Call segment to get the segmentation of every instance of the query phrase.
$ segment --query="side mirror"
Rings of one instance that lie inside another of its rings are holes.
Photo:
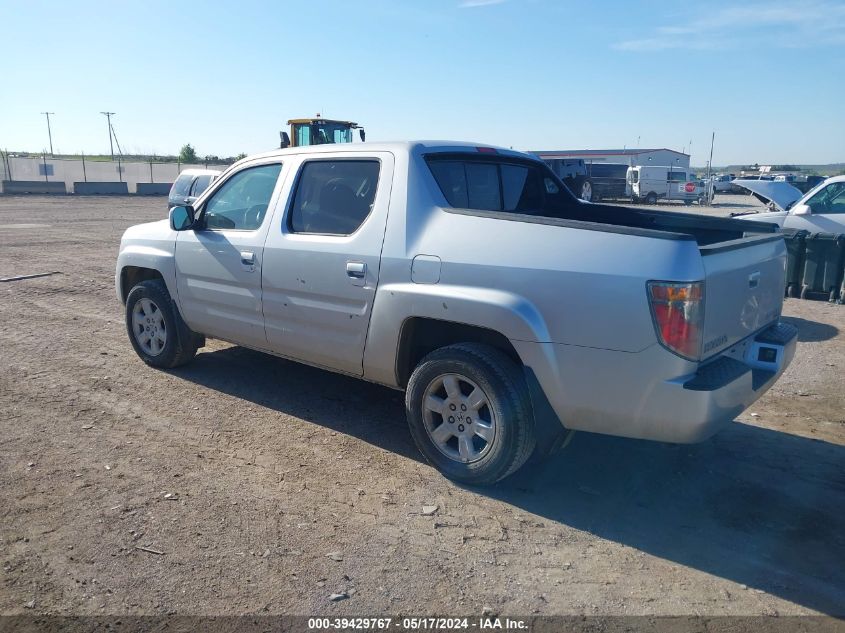
[[[361,129],[360,127],[359,132],[360,141],[365,142],[365,135],[366,137],[365,131],[362,127]]]
[[[175,231],[182,231],[190,228],[193,226],[195,219],[195,211],[192,206],[188,205],[189,206],[176,206],[171,208],[169,212],[169,221],[171,229]]]
[[[800,204],[795,206],[792,210],[793,215],[802,216],[811,215],[812,211],[810,206],[805,204]]]
[[[287,132],[280,131],[280,149],[284,149],[290,147],[290,138]]]

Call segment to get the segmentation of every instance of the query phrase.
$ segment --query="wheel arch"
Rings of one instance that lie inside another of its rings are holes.
[[[513,345],[507,337],[496,330],[481,326],[429,317],[407,317],[401,325],[395,361],[395,369],[397,384],[401,387],[405,387],[414,369],[425,356],[434,350],[457,343],[481,343],[500,350],[520,366],[523,364]]]
[[[123,267],[120,272],[120,295],[121,301],[125,304],[130,291],[134,286],[143,281],[158,279],[166,283],[164,277],[157,269],[140,266],[128,265]]]

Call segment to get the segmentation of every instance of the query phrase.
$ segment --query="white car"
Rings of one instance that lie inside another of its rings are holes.
[[[831,233],[845,233],[845,174],[827,179],[805,194],[788,183],[783,181],[735,180],[732,184],[740,186],[755,194],[766,202],[771,210],[767,212],[762,212],[733,216],[740,219],[773,223],[778,224],[781,228]]]
[[[721,174],[720,175],[714,176],[712,180],[714,188],[714,192],[718,193],[720,192],[724,193],[726,192],[730,192],[732,183],[735,179],[732,175]]]

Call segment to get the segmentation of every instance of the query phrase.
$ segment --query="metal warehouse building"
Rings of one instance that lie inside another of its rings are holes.
[[[666,148],[658,149],[618,149],[596,150],[565,150],[531,151],[544,159],[582,159],[587,163],[603,163],[633,165],[656,165],[688,168],[690,164],[690,155]]]

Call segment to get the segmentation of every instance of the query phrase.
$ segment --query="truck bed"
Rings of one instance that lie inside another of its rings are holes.
[[[639,229],[646,229],[691,235],[701,247],[741,239],[751,233],[757,234],[776,233],[778,229],[777,225],[772,224],[667,211],[653,211],[615,205],[581,203],[567,212],[567,219]]]

